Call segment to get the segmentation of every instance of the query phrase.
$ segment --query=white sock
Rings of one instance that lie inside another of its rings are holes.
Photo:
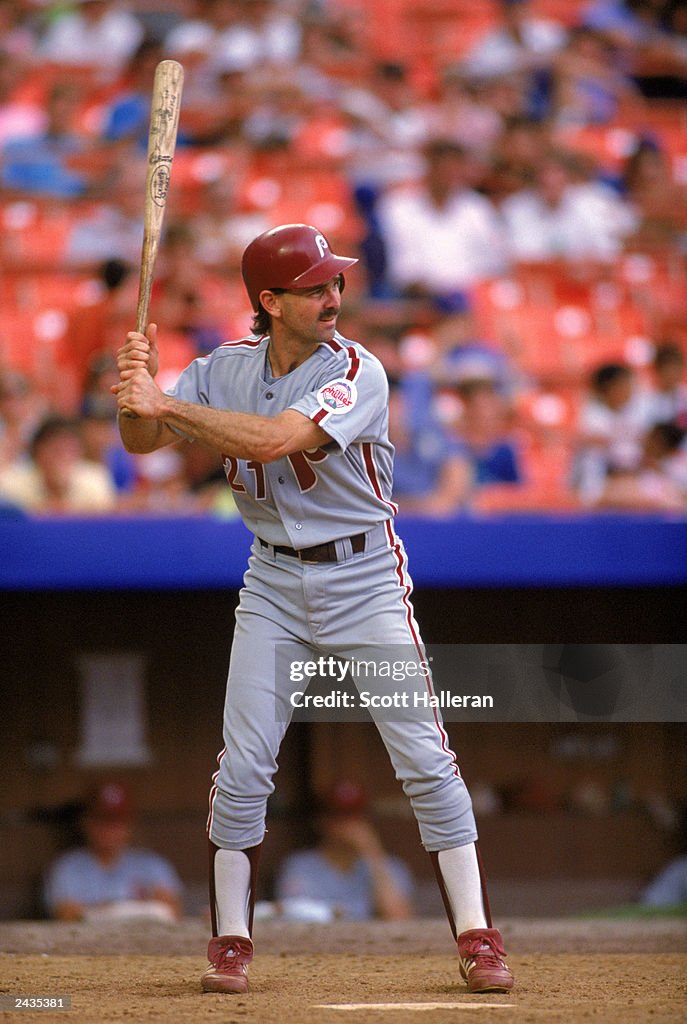
[[[215,897],[218,935],[228,935],[249,936],[248,921],[248,913],[251,867],[248,857],[241,851],[228,850],[219,848],[215,853],[214,863]]]
[[[471,929],[487,927],[482,895],[482,888],[475,844],[471,843],[460,847],[444,850],[438,853],[439,866],[453,914],[457,933]]]

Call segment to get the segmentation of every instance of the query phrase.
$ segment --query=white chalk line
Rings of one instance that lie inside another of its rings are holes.
[[[424,1003],[359,1003],[337,1004],[316,1004],[310,1008],[348,1011],[365,1010],[369,1011],[376,1010],[391,1010],[420,1011],[444,1009],[458,1009],[513,1008],[518,1004],[485,1002],[474,1003],[460,1002],[428,1002]]]

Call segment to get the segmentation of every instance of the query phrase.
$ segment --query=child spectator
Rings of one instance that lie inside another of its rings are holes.
[[[476,487],[497,483],[518,484],[522,482],[523,476],[518,448],[509,428],[509,410],[507,401],[492,379],[463,380],[456,389],[462,404],[462,412],[456,426],[455,438],[472,466]]]
[[[595,507],[632,511],[663,511],[682,512],[687,511],[687,460],[681,450],[686,432],[674,422],[654,423],[644,439],[642,455],[639,465],[633,470],[618,470],[610,472]]]
[[[680,421],[687,415],[687,382],[685,378],[686,361],[684,351],[677,343],[667,341],[657,346],[653,361],[654,384],[648,396],[649,408],[648,414],[650,422],[655,423],[673,420]]]
[[[640,461],[642,439],[649,422],[649,411],[646,396],[637,389],[634,374],[630,367],[620,363],[607,363],[599,367],[592,375],[589,390],[581,406],[577,424],[578,446],[573,465],[572,483],[582,502],[594,503],[603,491],[608,470],[632,470]]]

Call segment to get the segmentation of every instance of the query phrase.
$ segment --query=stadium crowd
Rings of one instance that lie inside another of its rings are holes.
[[[110,385],[116,377],[114,354],[133,324],[141,243],[148,121],[154,67],[164,57],[182,61],[185,79],[178,145],[150,313],[161,326],[162,386],[193,358],[250,330],[250,310],[239,274],[240,253],[253,236],[281,222],[306,221],[325,231],[334,249],[362,260],[349,279],[340,330],[364,342],[383,362],[391,384],[390,423],[396,450],[396,495],[402,512],[438,517],[519,509],[687,512],[687,3],[682,0],[487,0],[396,0],[367,5],[361,0],[0,0],[0,503],[8,513],[236,513],[219,458],[198,444],[132,457],[119,444]]]

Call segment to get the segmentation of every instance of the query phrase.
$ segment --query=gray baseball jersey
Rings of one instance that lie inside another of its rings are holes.
[[[210,797],[209,835],[216,846],[243,851],[261,843],[279,746],[293,711],[292,696],[302,684],[278,668],[284,658],[299,661],[315,652],[365,660],[380,645],[399,645],[420,663],[424,650],[410,600],[412,587],[403,546],[392,525],[396,509],[391,499],[393,448],[388,438],[388,384],[382,364],[362,347],[337,334],[291,372],[279,378],[271,377],[268,356],[269,338],[252,336],[225,344],[206,357],[197,359],[183,372],[170,393],[181,400],[271,417],[287,409],[296,409],[320,425],[332,439],[325,447],[292,455],[267,465],[226,456],[225,469],[245,524],[256,535],[237,610],[224,712],[224,744]],[[425,847],[435,851],[471,843],[477,836],[470,798],[457,767],[438,710],[403,721],[388,720],[382,709],[371,712],[415,813]],[[276,548],[308,548],[336,540],[337,561],[312,564]],[[419,673],[410,685],[431,690],[431,680]],[[353,549],[352,538],[364,533],[364,549]]]
[[[382,364],[361,346],[337,334],[329,343],[320,345],[314,355],[291,372],[279,378],[271,377],[267,357],[268,337],[249,337],[225,344],[206,357],[196,359],[180,376],[170,394],[182,400],[271,417],[291,407],[312,419],[332,437],[331,445],[295,454],[267,465],[226,456],[223,464],[239,510],[248,528],[268,543],[304,548],[358,533],[395,515],[396,509],[391,500],[393,448],[388,439],[388,384]]]

